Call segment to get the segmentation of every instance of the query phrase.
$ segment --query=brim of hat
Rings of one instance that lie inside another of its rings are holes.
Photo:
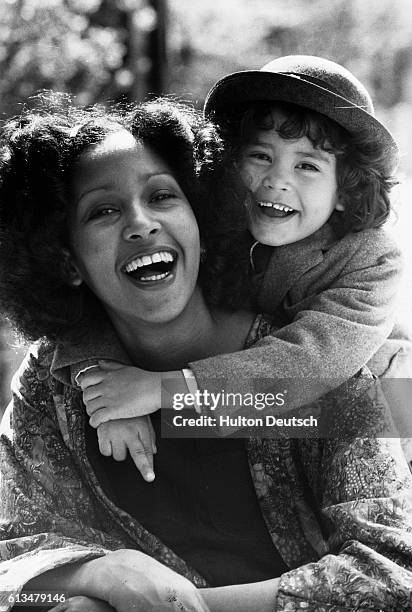
[[[361,107],[355,105],[339,95],[299,76],[279,73],[260,71],[243,71],[226,76],[215,84],[207,95],[204,107],[204,116],[218,119],[221,114],[227,115],[240,104],[249,102],[266,101],[276,101],[296,104],[318,112],[332,119],[351,133],[356,133],[360,130],[365,130],[385,146],[388,156],[388,161],[396,165],[398,157],[398,149],[392,134],[375,117]]]

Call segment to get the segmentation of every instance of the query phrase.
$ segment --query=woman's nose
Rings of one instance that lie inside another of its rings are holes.
[[[128,213],[123,231],[123,238],[128,241],[132,240],[145,239],[155,235],[161,230],[161,224],[157,219],[151,216],[150,212],[146,211],[141,207],[135,207]]]

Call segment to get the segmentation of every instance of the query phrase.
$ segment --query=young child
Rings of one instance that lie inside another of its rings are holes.
[[[378,377],[410,376],[410,339],[395,323],[395,300],[401,273],[401,257],[398,249],[382,226],[390,212],[389,192],[394,183],[392,174],[397,163],[397,147],[390,133],[375,117],[372,102],[365,88],[349,71],[334,62],[310,56],[287,56],[273,61],[258,71],[239,72],[224,77],[208,93],[204,112],[220,125],[227,148],[229,164],[234,164],[248,191],[251,273],[256,289],[256,304],[260,311],[273,314],[285,324],[274,334],[249,350],[190,363],[188,371],[172,373],[151,373],[108,362],[79,376],[91,425],[104,429],[104,436],[114,444],[127,445],[122,438],[121,418],[141,417],[161,407],[160,381],[169,376],[180,377],[182,392],[209,388],[212,381],[219,379],[219,389],[229,392],[256,392],[256,380],[266,380],[259,389],[275,392],[284,388],[284,379],[309,380],[302,393],[288,407],[309,402],[356,373],[366,363]],[[233,293],[233,260],[236,256],[234,244],[232,252],[228,252],[222,274],[226,281],[226,297]],[[151,459],[150,444],[146,444],[143,474],[148,481],[155,477],[147,467]]]

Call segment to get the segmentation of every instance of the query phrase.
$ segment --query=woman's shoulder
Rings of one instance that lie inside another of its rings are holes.
[[[11,401],[4,414],[1,425],[1,433],[13,440],[17,432],[25,431],[36,432],[43,436],[51,422],[55,423],[55,396],[56,390],[53,385],[53,381],[50,375],[50,371],[54,353],[53,344],[46,342],[40,342],[30,346],[20,366],[13,376],[11,384]]]
[[[55,350],[55,345],[51,342],[44,340],[35,343],[29,346],[26,352],[24,359],[12,378],[11,387],[12,393],[18,396],[26,396],[35,397],[41,394],[45,394],[48,387],[47,381],[50,377],[51,368]]]

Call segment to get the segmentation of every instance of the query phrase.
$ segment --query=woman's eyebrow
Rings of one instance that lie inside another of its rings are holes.
[[[105,190],[116,190],[116,186],[111,183],[103,183],[103,184],[87,188],[82,192],[78,196],[77,200],[78,204],[81,200],[81,199],[90,194],[96,191]],[[163,171],[150,172],[143,174],[140,178],[142,182],[147,181],[154,177],[170,177],[175,180],[173,175],[170,171],[162,170]]]
[[[91,194],[96,191],[112,189],[112,186],[108,184],[103,184],[98,186],[89,188],[81,192],[77,198],[77,204],[79,204],[83,198]]]

